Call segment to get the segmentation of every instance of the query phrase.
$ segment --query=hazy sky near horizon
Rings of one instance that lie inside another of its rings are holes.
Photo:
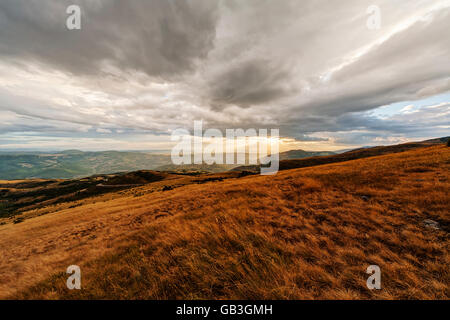
[[[342,1],[308,0],[128,0],[0,0],[0,149],[35,149],[50,150],[73,149],[93,150],[120,149],[129,150],[150,149],[167,150],[171,147],[170,134],[176,128],[193,129],[194,120],[203,120],[205,128],[279,128],[286,148],[301,148],[310,150],[339,149],[356,146],[390,144],[450,135],[450,0],[346,0]],[[71,3],[81,7],[81,30],[68,30],[66,9]],[[374,5],[380,9],[380,29],[368,29],[367,20],[374,15],[366,10]]]

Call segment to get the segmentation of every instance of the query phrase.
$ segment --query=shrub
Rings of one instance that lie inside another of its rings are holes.
[[[15,224],[20,223],[24,221],[24,218],[23,217],[19,217],[17,218],[12,222]]]

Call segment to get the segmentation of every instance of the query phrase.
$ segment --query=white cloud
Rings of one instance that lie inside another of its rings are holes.
[[[411,113],[419,111],[417,110],[412,110],[416,107],[413,105],[409,105],[404,107],[400,110],[400,113]]]

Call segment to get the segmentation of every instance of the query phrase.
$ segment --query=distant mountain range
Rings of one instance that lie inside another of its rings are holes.
[[[184,173],[195,172],[204,173],[208,172],[213,173],[217,173],[226,171],[231,170],[237,167],[241,166],[241,164],[214,164],[210,165],[206,164],[176,165],[172,164],[168,164],[156,168],[156,170],[163,171],[169,171],[179,173]],[[337,153],[326,151],[321,151],[317,152],[313,151],[295,150],[279,153],[280,160],[297,159],[319,156],[324,156],[336,154]],[[248,162],[248,156],[247,159],[247,164]]]
[[[86,152],[78,150],[68,150],[60,152],[14,152],[6,151],[0,152],[0,180],[12,180],[37,178],[48,179],[70,179],[84,177],[99,174],[106,174],[144,170],[169,171],[179,173],[189,173],[222,172],[230,170],[240,170],[255,169],[260,166],[248,166],[220,164],[208,165],[204,164],[194,165],[174,165],[169,154],[157,154],[150,152],[142,152],[132,151],[126,152],[114,151]],[[334,157],[342,158],[341,154],[346,154],[345,159],[348,155],[346,150],[333,152],[329,151],[315,151],[292,150],[280,153],[280,161],[318,157]],[[444,143],[449,140],[449,136],[420,142],[415,144],[435,144]],[[364,147],[354,150],[370,150],[374,148]],[[408,144],[409,148],[414,145]]]
[[[296,150],[291,150],[289,151],[280,153],[280,157],[279,155],[280,160],[296,159],[300,159],[309,157],[322,156],[334,155],[337,152],[325,151],[320,151],[316,152],[312,151]]]
[[[116,151],[86,152],[78,150],[67,150],[60,152],[0,152],[0,180],[10,180],[40,178],[45,179],[69,179],[85,177],[97,174],[106,174],[144,170],[170,171],[180,173],[189,173],[222,172],[230,170],[239,165],[216,164],[210,165],[205,164],[179,165],[174,165],[169,154],[158,154],[143,152],[122,152]],[[281,159],[296,159],[315,156],[334,154],[330,152],[311,152],[300,150],[293,150],[279,154]]]
[[[38,178],[51,179],[63,179],[84,177],[96,174],[104,174],[129,171],[135,171],[145,169],[149,170],[170,163],[170,156],[137,152],[121,152],[115,151],[93,152],[85,152],[77,150],[69,150],[57,153],[21,152],[4,152],[0,153],[0,178],[5,180]]]

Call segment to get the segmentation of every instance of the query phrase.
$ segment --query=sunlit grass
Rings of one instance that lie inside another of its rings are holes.
[[[271,177],[256,176],[197,184],[184,185],[169,191],[144,192],[152,188],[152,184],[138,189],[140,193],[134,197],[133,190],[100,197],[75,208],[70,208],[27,220],[20,224],[0,226],[0,269],[0,295],[4,297],[58,299],[368,299],[449,299],[450,291],[448,236],[450,218],[449,191],[450,148],[438,146],[399,153],[308,168],[288,170]],[[80,265],[82,272],[82,290],[69,291],[65,285],[65,268],[72,264]],[[372,264],[380,265],[382,273],[382,290],[369,291],[366,286],[366,268]],[[424,227],[424,219],[432,219],[440,223],[440,231]]]

